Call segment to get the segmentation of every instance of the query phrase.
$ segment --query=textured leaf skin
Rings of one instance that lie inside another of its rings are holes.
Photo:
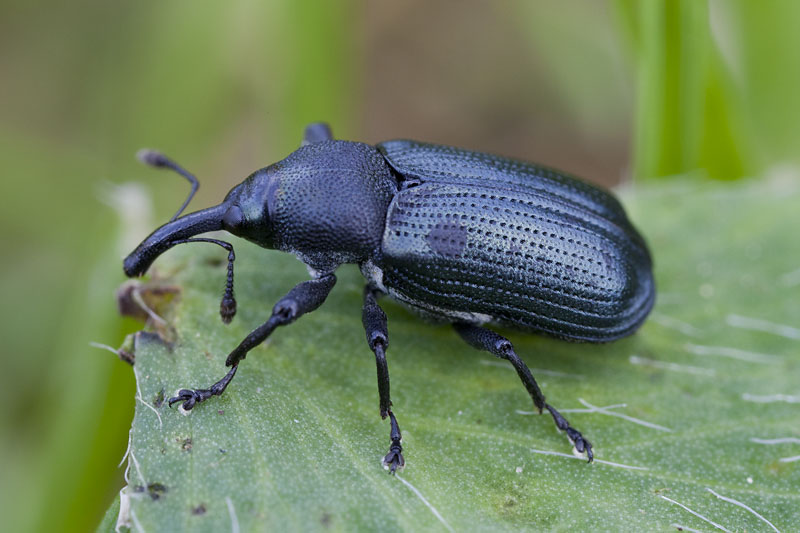
[[[800,379],[800,339],[734,325],[733,315],[794,328],[800,327],[800,290],[795,230],[800,221],[798,184],[777,180],[726,187],[680,183],[648,188],[626,197],[628,211],[652,247],[659,295],[653,315],[634,336],[606,345],[573,344],[503,329],[540,381],[549,400],[563,410],[584,408],[579,397],[595,406],[628,405],[608,410],[671,430],[665,431],[593,411],[568,415],[595,444],[595,464],[533,451],[564,452],[570,447],[547,418],[517,413],[533,409],[514,372],[497,360],[466,347],[448,327],[430,325],[385,299],[391,344],[388,354],[394,407],[403,431],[407,465],[400,477],[411,484],[454,530],[485,531],[553,530],[674,531],[673,523],[703,531],[713,527],[664,498],[670,498],[735,532],[772,530],[747,510],[714,497],[706,488],[749,505],[783,531],[796,530],[800,520],[800,463],[779,460],[800,454],[797,443],[761,444],[750,439],[800,438],[798,404],[777,399],[761,404],[751,398],[797,398]],[[360,318],[362,276],[347,266],[327,303],[250,353],[226,394],[196,407],[187,417],[161,403],[155,412],[138,399],[132,430],[130,480],[132,514],[144,531],[175,530],[228,531],[234,515],[242,531],[285,530],[447,530],[411,488],[381,469],[380,460],[388,443],[388,423],[379,420],[373,356],[365,345]],[[206,386],[223,375],[225,356],[247,332],[267,318],[273,303],[307,274],[301,264],[285,255],[237,243],[237,290],[241,311],[230,326],[222,325],[216,312],[225,275],[218,251],[200,246],[170,251],[155,266],[183,290],[168,317],[177,339],[171,349],[151,336],[137,336],[135,373],[142,400],[155,408],[158,399],[186,386]],[[624,469],[601,461],[648,469]]]

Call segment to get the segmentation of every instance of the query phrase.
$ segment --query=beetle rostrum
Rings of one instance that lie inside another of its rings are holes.
[[[169,404],[181,403],[185,411],[227,389],[245,355],[277,329],[320,307],[336,283],[335,271],[342,263],[357,263],[366,279],[362,315],[368,345],[376,357],[380,415],[390,419],[390,448],[382,463],[392,473],[404,466],[399,425],[392,409],[387,361],[388,333],[386,317],[377,300],[387,294],[430,320],[451,323],[465,342],[511,363],[540,413],[547,409],[559,430],[564,431],[578,453],[593,461],[592,444],[547,402],[534,377],[509,340],[484,327],[495,324],[577,342],[604,343],[632,334],[643,322],[653,305],[655,293],[649,250],[615,198],[607,191],[545,167],[479,152],[406,140],[388,141],[375,146],[333,139],[325,123],[307,126],[302,146],[283,160],[255,172],[231,190],[221,204],[179,217],[198,187],[195,177],[156,151],[139,153],[143,162],[177,171],[192,183],[192,192],[174,217],[147,237],[123,262],[126,276],[143,275],[158,256],[176,244],[208,241],[228,250],[227,280],[219,311],[224,322],[230,322],[236,310],[233,287],[234,249],[229,242],[195,235],[221,229],[267,248],[293,253],[308,266],[313,278],[297,285],[276,303],[268,320],[249,334],[227,357],[228,374],[206,389],[181,389]]]

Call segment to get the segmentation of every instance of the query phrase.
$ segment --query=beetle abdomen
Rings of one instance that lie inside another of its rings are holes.
[[[484,317],[501,324],[529,329],[570,340],[604,342],[630,334],[642,323],[653,304],[654,292],[649,254],[639,236],[622,215],[609,219],[601,213],[535,188],[509,187],[487,179],[483,185],[425,182],[398,192],[389,209],[383,240],[383,283],[393,296],[411,306],[447,320],[463,320],[467,317]]]

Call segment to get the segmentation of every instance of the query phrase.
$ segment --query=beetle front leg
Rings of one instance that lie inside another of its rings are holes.
[[[500,358],[508,360],[514,367],[533,400],[535,405],[541,414],[542,409],[547,409],[553,418],[558,429],[565,432],[577,451],[581,454],[585,452],[589,462],[593,460],[592,445],[580,432],[571,427],[567,420],[554,408],[545,402],[545,398],[528,367],[515,352],[510,341],[491,330],[465,323],[458,323],[453,325],[461,337],[472,346],[478,349],[487,351]]]
[[[404,461],[401,444],[402,436],[395,415],[391,412],[390,387],[388,368],[385,352],[388,347],[388,332],[386,315],[377,303],[377,295],[381,292],[372,285],[367,285],[364,290],[364,298],[362,318],[368,344],[375,356],[376,361],[379,396],[380,414],[384,420],[389,415],[390,421],[390,436],[391,442],[389,453],[383,458],[383,465],[393,474],[404,467]]]
[[[263,324],[251,332],[228,356],[225,366],[232,366],[231,370],[223,378],[207,389],[181,389],[176,397],[171,398],[168,402],[170,406],[178,402],[183,402],[182,407],[186,410],[190,410],[197,404],[213,396],[222,394],[233,378],[241,360],[245,358],[248,352],[263,342],[279,326],[290,324],[299,317],[318,308],[325,300],[336,282],[336,277],[332,274],[328,274],[316,279],[303,282],[294,287],[274,306],[271,317]]]

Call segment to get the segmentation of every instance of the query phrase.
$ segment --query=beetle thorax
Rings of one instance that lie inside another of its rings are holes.
[[[320,272],[331,271],[342,263],[363,261],[373,256],[380,247],[388,207],[397,189],[396,183],[381,155],[373,148],[365,144],[342,141],[328,141],[309,145],[295,152],[272,169],[277,175],[276,187],[273,194],[270,216],[276,235],[276,247],[295,254],[309,266]]]

